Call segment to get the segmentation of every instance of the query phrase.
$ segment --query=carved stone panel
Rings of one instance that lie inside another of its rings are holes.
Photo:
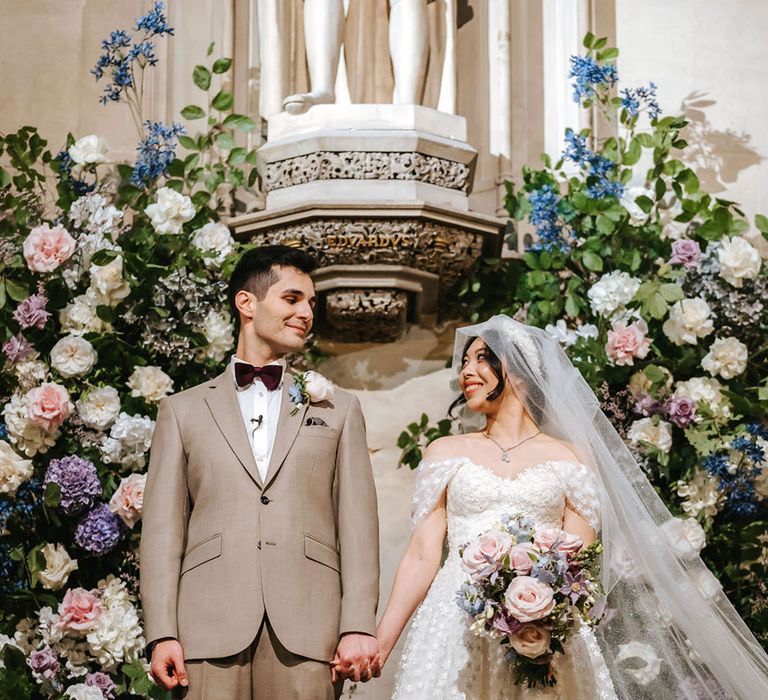
[[[360,342],[388,342],[396,340],[402,336],[406,326],[408,306],[407,294],[403,291],[388,289],[370,289],[364,288],[339,290],[327,294],[326,301],[325,315],[333,337],[340,340],[354,340]]]

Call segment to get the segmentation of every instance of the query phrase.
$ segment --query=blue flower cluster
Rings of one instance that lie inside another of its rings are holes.
[[[546,185],[541,188],[532,192],[529,198],[532,210],[529,216],[529,221],[536,228],[537,240],[528,246],[528,250],[539,252],[543,250],[550,251],[556,249],[562,252],[568,252],[571,247],[573,236],[559,221],[560,211],[560,197],[551,185]]]
[[[587,146],[585,137],[578,134],[571,129],[567,129],[565,134],[566,146],[563,152],[563,157],[575,163],[583,169],[587,169],[587,186],[586,195],[594,199],[613,196],[617,198],[621,197],[624,191],[624,186],[621,182],[609,179],[609,174],[615,172],[617,166],[612,160],[594,152]]]
[[[146,134],[137,147],[138,157],[131,176],[131,182],[135,185],[140,187],[148,184],[165,173],[175,157],[176,137],[186,132],[182,124],[174,123],[167,125],[149,120],[145,122]]]
[[[88,513],[77,526],[75,532],[75,540],[78,545],[89,553],[97,555],[103,555],[115,548],[125,529],[123,522],[119,517],[112,512],[106,503],[101,503]]]
[[[42,497],[42,485],[39,479],[32,478],[19,486],[14,496],[10,499],[0,498],[0,532],[10,529],[8,525],[10,520],[15,518],[28,530],[32,530],[39,503]]]
[[[66,149],[61,151],[54,157],[59,166],[57,174],[57,179],[62,183],[70,187],[75,195],[78,197],[84,196],[95,189],[95,183],[89,183],[74,176],[72,172],[74,166],[74,162]]]
[[[163,12],[164,6],[164,2],[156,2],[152,10],[146,15],[138,19],[135,26],[137,31],[144,31],[150,36],[160,36],[164,34],[173,35],[174,29],[169,26]]]
[[[647,87],[640,87],[635,89],[629,88],[622,89],[621,94],[621,103],[623,108],[626,109],[630,117],[637,117],[641,110],[647,110],[650,117],[653,121],[661,115],[661,109],[657,101],[656,96],[657,86],[651,81]]]
[[[24,588],[25,584],[24,580],[19,577],[19,563],[11,559],[11,554],[12,548],[9,542],[0,542],[0,594],[6,595],[18,592]]]
[[[571,69],[568,77],[574,79],[573,86],[573,100],[578,103],[590,99],[595,96],[595,86],[602,85],[612,86],[618,81],[618,74],[614,64],[601,64],[589,56],[570,56]]]

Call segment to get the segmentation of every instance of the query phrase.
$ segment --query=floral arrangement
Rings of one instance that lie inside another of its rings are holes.
[[[301,373],[293,373],[294,384],[288,390],[290,400],[294,405],[290,415],[294,415],[307,403],[313,403],[329,400],[334,396],[334,385],[329,380],[319,373],[312,370]]]
[[[505,657],[514,665],[516,684],[555,686],[557,681],[552,665],[553,655],[564,652],[564,643],[581,624],[594,625],[598,622],[600,591],[595,563],[602,549],[598,541],[583,550],[581,538],[556,528],[535,528],[531,519],[506,515],[499,524],[460,549],[462,569],[470,576],[458,592],[458,604],[470,617],[473,634],[492,638],[510,647]]]

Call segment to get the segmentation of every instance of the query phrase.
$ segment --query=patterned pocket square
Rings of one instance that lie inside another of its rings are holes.
[[[323,426],[328,427],[328,425],[321,417],[313,416],[306,419],[305,425],[310,426]]]

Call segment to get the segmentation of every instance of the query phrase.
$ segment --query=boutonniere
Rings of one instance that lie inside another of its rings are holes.
[[[333,398],[334,392],[334,385],[326,378],[317,372],[313,371],[309,371],[302,373],[293,373],[294,384],[288,390],[290,401],[295,405],[290,414],[292,417],[303,407],[305,403],[314,403],[324,401]]]

